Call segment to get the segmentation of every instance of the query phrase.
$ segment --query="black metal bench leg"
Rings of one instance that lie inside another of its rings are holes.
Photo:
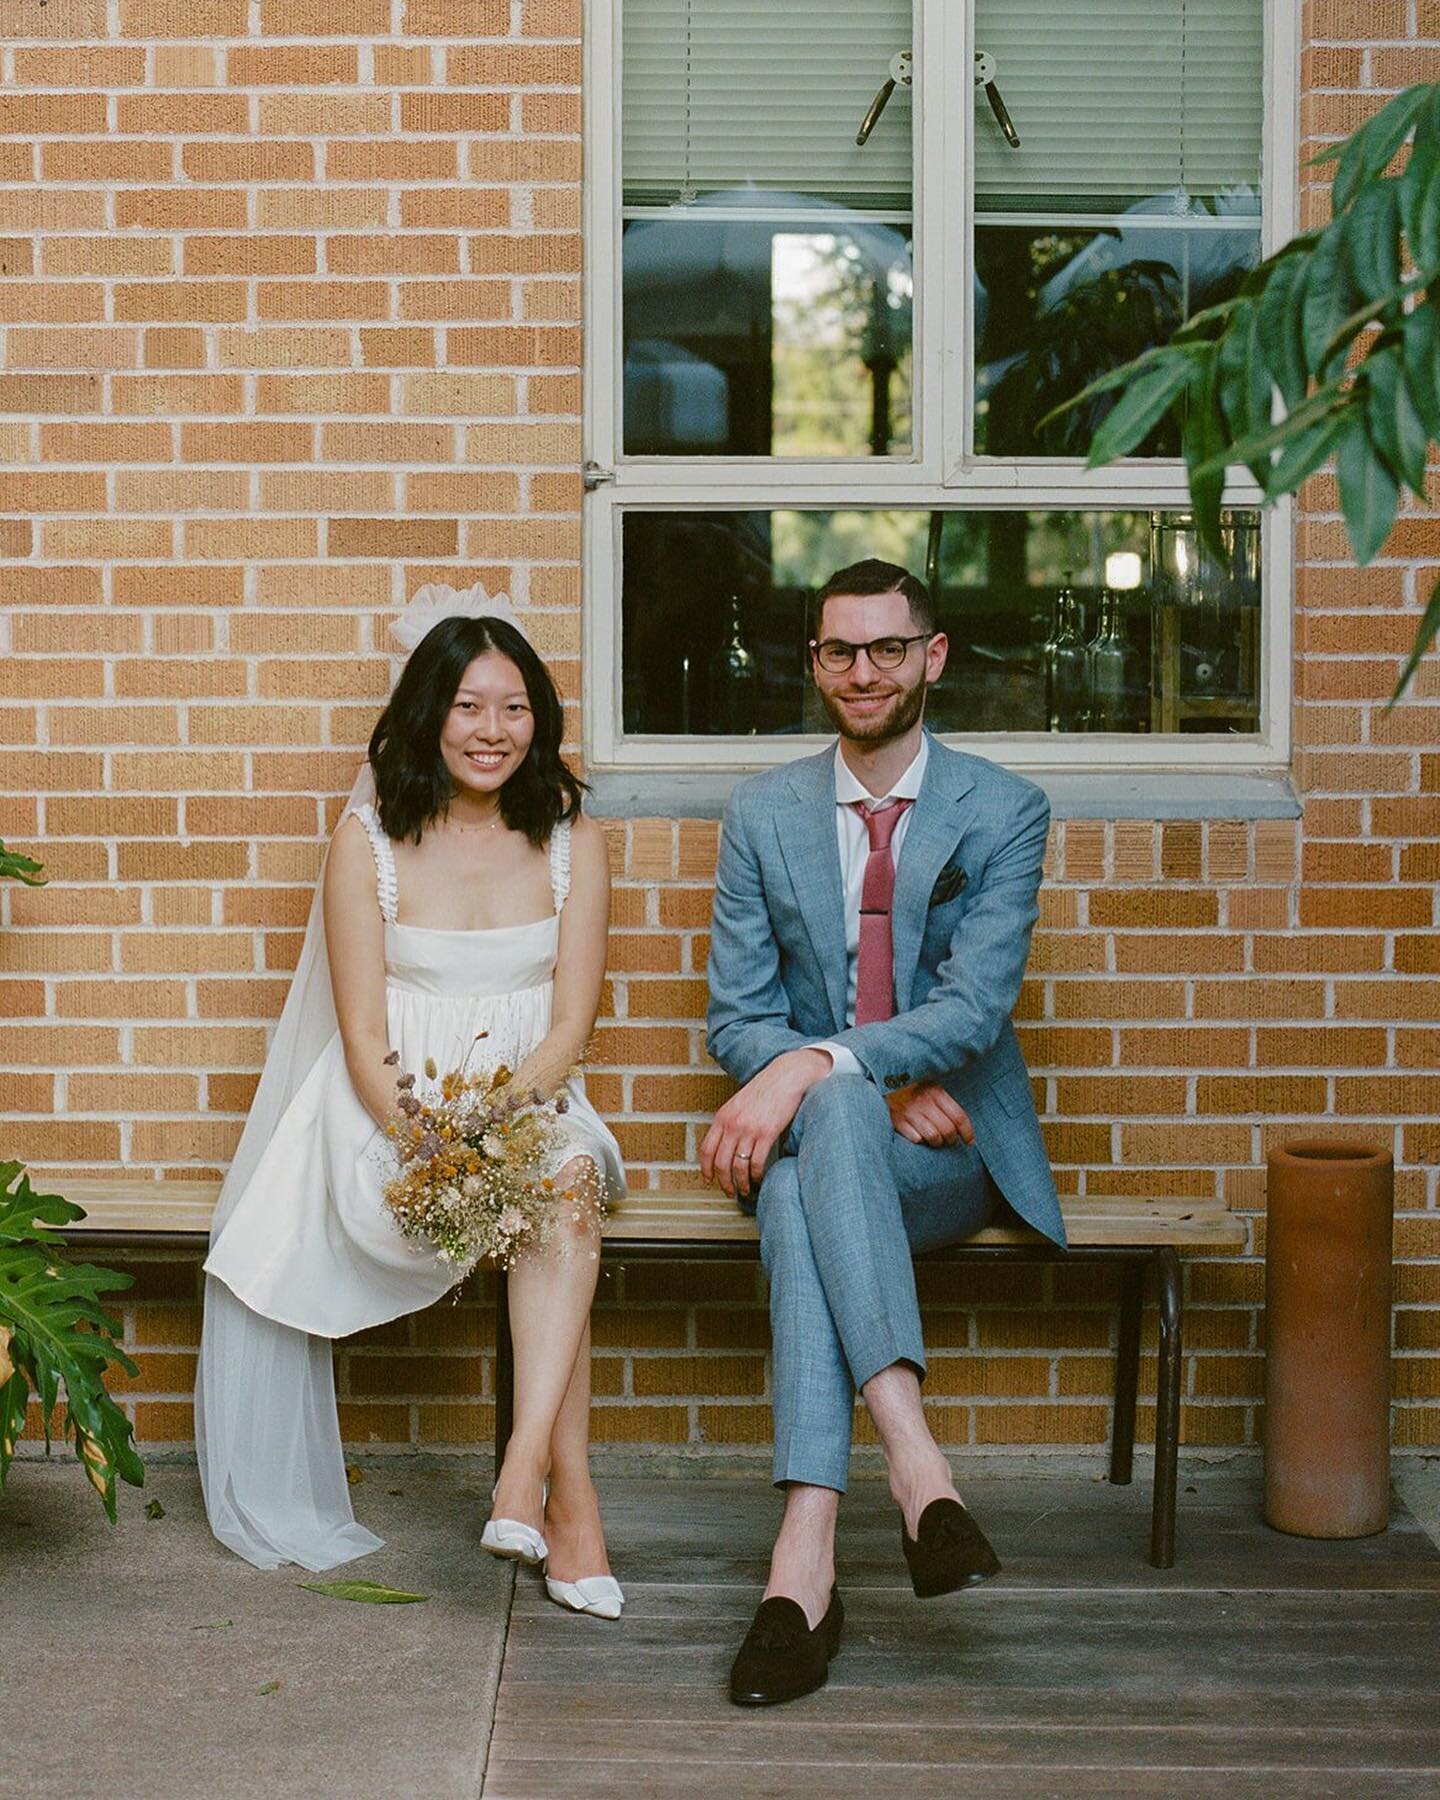
[[[1132,1480],[1134,1441],[1143,1299],[1144,1264],[1127,1262],[1122,1266],[1119,1326],[1116,1356],[1111,1449],[1110,1482],[1127,1486]]]
[[[514,1388],[513,1348],[508,1305],[508,1278],[505,1270],[497,1270],[495,1276],[495,1353],[494,1372],[495,1426],[494,1479],[498,1478],[513,1426]]]
[[[1159,1288],[1159,1364],[1157,1384],[1155,1461],[1150,1564],[1158,1568],[1171,1568],[1175,1559],[1175,1532],[1182,1365],[1182,1303],[1180,1265],[1175,1249],[1163,1246],[1153,1253]]]

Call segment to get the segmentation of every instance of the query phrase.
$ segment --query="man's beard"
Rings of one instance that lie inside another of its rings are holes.
[[[877,747],[902,736],[918,722],[923,714],[928,685],[922,677],[913,687],[901,689],[896,695],[889,711],[858,723],[847,717],[837,697],[820,690],[820,697],[831,722],[841,737],[858,744]]]

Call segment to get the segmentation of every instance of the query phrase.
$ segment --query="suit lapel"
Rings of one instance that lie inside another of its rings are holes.
[[[948,751],[932,737],[924,778],[899,854],[892,911],[893,968],[897,1010],[908,1010],[924,932],[929,899],[936,878],[955,849],[967,822],[965,810],[959,803],[974,785],[963,759]]]
[[[786,864],[828,997],[836,1031],[845,1027],[847,991],[847,966],[844,903],[836,824],[833,750],[793,763],[786,800],[774,813],[780,851]]]

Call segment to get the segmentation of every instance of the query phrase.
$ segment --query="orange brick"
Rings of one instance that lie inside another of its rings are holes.
[[[1334,983],[1335,1013],[1338,1018],[1367,1019],[1412,1019],[1425,1021],[1440,1017],[1440,983],[1387,977],[1379,980],[1338,980]]]
[[[1384,1118],[1433,1114],[1440,1110],[1440,1075],[1407,1072],[1402,1074],[1355,1076],[1336,1076],[1335,1081],[1335,1111],[1341,1114],[1363,1114]]]
[[[404,30],[407,35],[419,37],[428,36],[452,38],[503,37],[509,34],[510,0],[407,0],[404,16]]]
[[[459,245],[452,236],[419,233],[395,235],[369,234],[334,235],[328,240],[327,266],[333,273],[341,275],[391,274],[433,274],[459,271]]]
[[[1089,919],[1093,926],[1120,928],[1159,928],[1178,929],[1212,926],[1218,922],[1218,898],[1209,891],[1158,890],[1135,892],[1096,889],[1089,894]]]
[[[291,513],[327,513],[352,508],[371,513],[396,507],[396,480],[391,473],[384,471],[362,472],[353,471],[285,470],[262,473],[260,481],[261,510]],[[347,603],[354,604],[353,598],[347,595]]]
[[[42,269],[47,276],[114,275],[168,275],[174,270],[172,245],[165,238],[73,237],[51,237],[42,244]],[[29,269],[10,269],[6,272],[23,274]]]
[[[1424,889],[1386,888],[1327,888],[1307,887],[1300,895],[1301,926],[1319,928],[1352,926],[1379,929],[1411,927],[1431,924],[1433,916],[1432,893]]]
[[[240,377],[205,374],[114,376],[112,383],[112,406],[120,414],[163,416],[167,418],[180,414],[239,412],[244,406],[244,384]],[[159,334],[147,332],[147,343]]]
[[[222,423],[188,424],[181,429],[181,457],[186,462],[209,463],[306,462],[312,458],[314,436],[313,427],[303,424],[234,421]]]
[[[1326,1110],[1326,1082],[1323,1076],[1245,1074],[1234,1076],[1201,1076],[1196,1083],[1196,1107],[1199,1114],[1261,1114],[1280,1115],[1318,1113]]]
[[[193,136],[247,134],[249,129],[248,102],[243,94],[193,93],[150,93],[119,96],[117,111],[120,130],[129,133]],[[244,166],[243,159],[228,165],[222,162],[211,166],[200,158],[193,169],[187,166],[184,173],[194,178],[213,179],[209,176],[196,176],[195,170],[215,166]],[[150,179],[167,180],[171,177],[170,146],[164,147],[163,169]],[[157,47],[157,67],[164,48]]]
[[[61,1162],[85,1164],[116,1162],[120,1153],[120,1126],[113,1122],[51,1118],[43,1120],[9,1119],[6,1128],[7,1153],[14,1159],[32,1164]]]
[[[475,280],[460,277],[447,281],[410,280],[403,283],[399,290],[398,316],[409,321],[457,322],[463,325],[478,319],[508,319],[512,312],[511,284],[501,280]]]
[[[458,154],[455,144],[442,141],[410,141],[390,139],[336,141],[327,150],[326,181],[361,181],[374,184],[405,182],[440,182],[457,180]],[[436,265],[422,264],[426,269]],[[340,267],[332,261],[331,268]]]
[[[257,309],[259,319],[288,320],[311,319],[326,323],[342,320],[383,320],[390,316],[390,298],[387,284],[376,281],[322,281],[302,282],[259,282],[257,289]]]
[[[456,227],[474,229],[503,228],[511,222],[510,196],[506,189],[467,187],[404,190],[400,196],[400,223],[411,228]]]
[[[1135,936],[1117,935],[1114,940],[1114,969],[1121,974],[1205,974],[1240,973],[1245,965],[1245,944],[1241,936],[1211,936],[1173,937],[1157,934]],[[1089,941],[1093,953],[1088,961],[1074,961],[1072,968],[1104,969],[1103,944],[1099,939]],[[1258,968],[1260,943],[1272,941],[1256,939]]]
[[[41,541],[42,554],[54,559],[91,558],[98,560],[152,558],[171,554],[173,534],[168,521],[142,521],[111,519],[54,519],[41,522]]]
[[[156,281],[143,283],[117,283],[114,292],[115,317],[120,321],[232,322],[245,317],[247,303],[246,288],[239,282]]]
[[[106,129],[104,96],[97,94],[72,93],[62,94],[12,94],[0,95],[0,134],[34,138],[64,135],[103,135]]]
[[[126,181],[160,183],[170,180],[173,172],[173,148],[169,143],[149,142],[143,139],[99,136],[88,140],[59,141],[42,144],[41,162],[44,181],[97,183]],[[103,97],[95,96],[96,100],[103,105]]]
[[[323,86],[355,82],[358,74],[357,51],[352,45],[330,45],[280,46],[235,45],[228,51],[227,77],[231,85],[265,87],[281,85]]]
[[[400,103],[400,129],[407,133],[440,134],[497,133],[507,131],[509,124],[510,102],[508,94],[492,92],[423,91],[403,94]]]
[[[1155,1067],[1208,1067],[1245,1066],[1249,1061],[1249,1032],[1242,1029],[1227,1029],[1208,1025],[1167,1029],[1121,1030],[1119,1064],[1125,1068]]]
[[[93,329],[89,330],[50,329],[40,332],[15,327],[7,333],[11,365],[23,369],[116,369],[136,366],[139,359],[139,334],[132,330]],[[50,289],[53,307],[55,291]]]
[[[436,359],[435,334],[427,330],[407,327],[361,329],[361,359],[364,364],[377,367],[432,366]]]
[[[182,172],[188,179],[201,182],[268,185],[313,179],[315,172],[314,150],[309,143],[253,139],[239,143],[191,143],[184,146],[181,155]]]
[[[446,54],[446,82],[462,86],[494,87],[579,86],[581,78],[581,61],[579,44],[514,44],[498,45],[464,44],[448,48]]]
[[[515,327],[496,326],[459,329],[449,333],[450,360],[458,365],[511,366],[527,369],[579,364],[581,351],[580,333],[574,328],[539,326]]]
[[[328,544],[331,556],[380,557],[450,557],[457,552],[457,523],[454,519],[434,520],[340,518],[330,520]]]
[[[1065,1116],[1124,1116],[1167,1113],[1182,1114],[1185,1110],[1186,1079],[1179,1076],[1127,1075],[1093,1077],[1060,1075],[1056,1080],[1057,1110]]]
[[[479,513],[516,512],[519,507],[519,482],[513,474],[444,473],[440,474],[417,474],[406,477],[405,500],[407,510],[422,513]]]
[[[1257,1033],[1257,1061],[1262,1066],[1308,1067],[1383,1066],[1386,1060],[1386,1035],[1384,1030],[1311,1025],[1294,1028],[1261,1028]]]
[[[183,266],[185,275],[301,275],[314,273],[317,266],[316,242],[313,238],[294,233],[272,235],[250,233],[236,236],[217,234],[185,238],[184,243]]]
[[[169,461],[171,454],[171,437],[168,427],[161,425],[137,425],[94,422],[83,425],[63,424],[41,426],[41,460],[60,462],[86,460],[115,464]],[[78,579],[82,572],[70,571],[70,579]]]
[[[1193,1011],[1197,1019],[1226,1019],[1324,1017],[1325,993],[1322,983],[1273,980],[1248,977],[1240,981],[1200,981],[1194,987]]]
[[[160,327],[145,332],[143,342],[143,359],[146,366],[153,368],[203,368],[206,358],[205,334],[199,328],[179,327]]]

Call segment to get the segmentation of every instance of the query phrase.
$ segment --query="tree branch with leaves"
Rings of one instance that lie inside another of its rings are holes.
[[[1419,84],[1398,95],[1342,143],[1326,149],[1313,162],[1334,164],[1331,221],[1296,237],[1252,271],[1236,295],[1197,314],[1162,345],[1101,377],[1051,413],[1051,419],[1112,392],[1119,395],[1092,438],[1087,465],[1095,468],[1131,453],[1168,412],[1178,427],[1197,526],[1214,552],[1220,554],[1220,511],[1227,468],[1248,467],[1268,505],[1293,492],[1333,457],[1345,530],[1357,564],[1371,563],[1391,531],[1404,487],[1424,502],[1430,447],[1440,432],[1440,84]],[[1400,698],[1440,627],[1440,586],[1436,581],[1389,704]]]

